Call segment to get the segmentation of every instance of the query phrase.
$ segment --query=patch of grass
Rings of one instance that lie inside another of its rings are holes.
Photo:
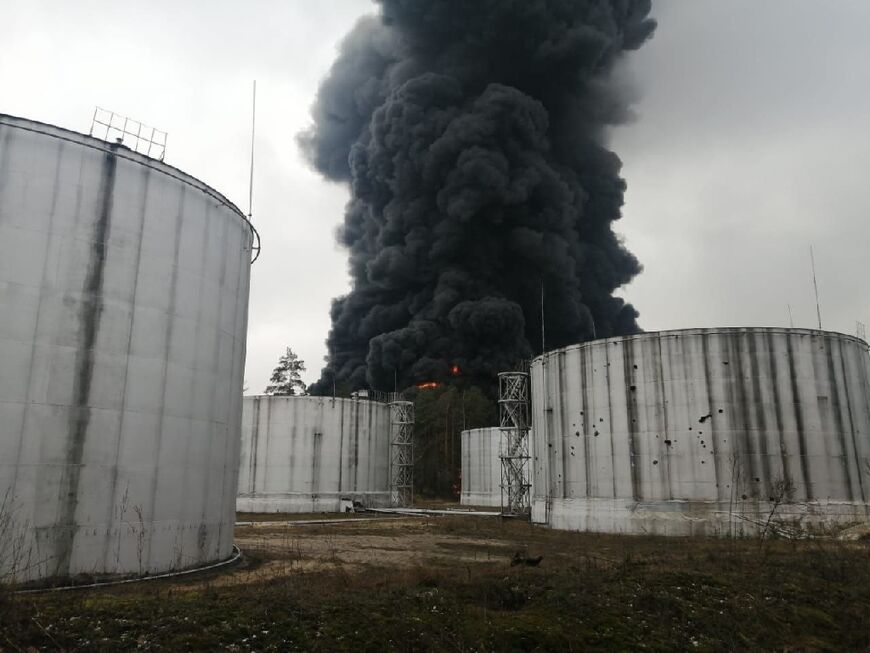
[[[292,538],[264,543],[250,566],[179,583],[164,581],[97,591],[22,596],[0,595],[0,650],[26,650],[28,646],[50,650],[413,651],[801,650],[867,650],[870,646],[870,547],[865,543],[768,541],[761,550],[757,540],[733,541],[692,538],[625,537],[557,532],[494,519],[447,518],[414,521],[405,526],[368,524],[358,532],[343,525],[293,531]],[[345,552],[376,546],[363,538],[379,533],[387,543],[364,561],[346,562]],[[539,567],[510,566],[511,557],[516,550],[544,556]],[[300,551],[325,563],[308,569],[279,563],[298,560]],[[409,557],[405,548],[432,543]],[[263,574],[269,564],[279,565],[280,574]],[[481,540],[493,544],[483,557]]]

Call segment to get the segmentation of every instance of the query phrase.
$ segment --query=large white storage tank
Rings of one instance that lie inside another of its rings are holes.
[[[846,335],[805,329],[732,328],[671,331],[595,341],[554,351],[532,361],[534,483],[532,520],[565,529],[613,532],[679,534],[756,534],[770,528],[794,529],[867,521],[870,510],[870,361],[866,342]]]
[[[250,396],[244,398],[237,510],[244,512],[339,512],[344,499],[361,502],[365,507],[384,507],[390,502],[389,472],[391,412],[388,404],[361,399],[279,396]]]
[[[36,122],[0,114],[0,496],[0,580],[65,582],[81,575],[144,575],[199,566],[231,556],[252,238],[252,229],[238,209],[212,188],[178,170],[119,145]]]
[[[489,427],[461,431],[461,504],[471,506],[501,506],[501,464],[500,453],[501,431],[497,428]]]

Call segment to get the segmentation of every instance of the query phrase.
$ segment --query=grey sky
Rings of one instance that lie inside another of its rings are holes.
[[[792,304],[796,326],[816,325],[809,255],[810,242],[815,246],[824,327],[854,334],[856,321],[870,318],[867,254],[870,243],[870,197],[865,176],[870,166],[870,42],[866,37],[870,3],[858,1],[757,0],[704,1],[655,3],[659,28],[653,39],[626,65],[642,92],[635,123],[614,133],[611,145],[624,161],[629,193],[620,230],[646,269],[624,293],[638,306],[645,329],[697,326],[788,325],[788,302]]]
[[[727,325],[788,325],[787,303],[792,303],[796,326],[815,325],[808,247],[815,244],[825,328],[854,333],[856,320],[870,321],[867,254],[870,243],[870,198],[864,174],[870,167],[870,43],[865,36],[870,4],[862,1],[784,0],[658,0],[654,12],[660,23],[655,38],[627,61],[624,73],[637,87],[636,122],[613,131],[611,145],[624,161],[628,190],[623,220],[616,226],[646,269],[623,293],[637,306],[645,329]],[[258,79],[258,123],[254,218],[263,238],[263,255],[253,267],[246,380],[252,391],[261,391],[282,348],[290,344],[308,363],[307,381],[316,379],[325,350],[329,301],[347,288],[346,255],[334,244],[333,231],[341,221],[346,189],[323,181],[304,164],[292,136],[306,125],[318,81],[328,72],[337,42],[359,16],[374,9],[369,0],[260,0],[248,3],[225,2],[6,0],[3,5],[4,37],[0,47],[0,111],[87,132],[97,103],[170,132],[166,161],[213,185],[246,211],[251,79]]]

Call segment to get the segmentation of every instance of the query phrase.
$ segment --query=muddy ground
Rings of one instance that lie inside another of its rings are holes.
[[[629,537],[557,532],[513,520],[488,517],[422,516],[364,515],[310,515],[278,516],[240,515],[240,521],[266,522],[237,527],[236,541],[246,555],[236,568],[174,581],[156,581],[106,589],[42,595],[0,595],[0,650],[203,650],[436,651],[738,650],[815,651],[870,650],[870,543],[867,539],[795,541],[721,540],[694,538]]]

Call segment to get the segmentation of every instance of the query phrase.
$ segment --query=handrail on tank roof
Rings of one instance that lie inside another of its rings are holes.
[[[261,241],[259,233],[247,216],[232,202],[221,193],[196,177],[162,161],[132,149],[122,143],[111,143],[93,136],[48,123],[9,114],[0,113],[0,125],[5,125],[11,128],[19,129],[74,143],[104,152],[110,152],[131,162],[151,168],[206,193],[237,214],[248,226],[252,234],[251,249],[252,254],[251,265],[260,257]]]

